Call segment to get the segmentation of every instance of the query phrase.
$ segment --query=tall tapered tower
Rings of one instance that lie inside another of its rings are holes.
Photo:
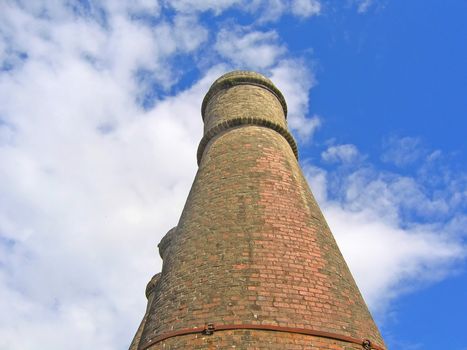
[[[287,127],[287,107],[283,96],[270,80],[255,72],[235,71],[222,76],[213,83],[201,105],[205,131],[197,152],[199,168],[178,225],[167,233],[158,246],[163,262],[162,272],[153,277],[146,288],[147,310],[130,349],[300,349],[385,349],[385,345],[304,177],[297,160],[297,146]]]

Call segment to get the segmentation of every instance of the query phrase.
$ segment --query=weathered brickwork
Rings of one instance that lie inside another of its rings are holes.
[[[179,335],[157,342],[157,338],[174,331],[202,327],[207,323],[218,325],[258,325],[309,329],[362,340],[366,338],[382,347],[384,343],[301,171],[290,142],[285,136],[271,126],[278,125],[286,129],[286,107],[283,98],[269,80],[254,73],[230,73],[229,77],[242,76],[241,84],[232,83],[219,89],[215,82],[202,106],[206,131],[221,123],[228,125],[212,135],[200,154],[199,169],[177,227],[169,232],[159,246],[164,261],[162,271],[148,303],[148,310],[138,333],[138,349],[363,349],[361,345],[322,337],[274,331],[250,330],[220,330],[211,335],[197,334]],[[268,119],[270,124],[245,124],[230,127],[226,120],[246,117]],[[252,74],[254,86],[246,84],[248,74]],[[265,87],[258,85],[263,79]]]

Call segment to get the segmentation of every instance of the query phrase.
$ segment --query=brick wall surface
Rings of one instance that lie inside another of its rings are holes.
[[[139,336],[138,349],[219,349],[235,347],[241,349],[363,349],[360,345],[315,336],[272,331],[248,330],[222,330],[210,335],[196,334],[175,336],[151,346],[161,335],[174,331],[204,326],[208,322],[217,325],[263,325],[309,329],[360,339],[367,338],[383,347],[383,341],[303,175],[291,146],[284,136],[270,125],[278,125],[286,129],[286,106],[270,81],[254,73],[234,72],[226,77],[234,79],[220,89],[215,82],[202,106],[206,131],[232,117],[264,118],[272,124],[257,125],[253,123],[223,128],[208,142],[201,154],[199,169],[177,227],[170,231],[160,246],[164,261],[162,272],[156,283]],[[249,73],[252,81],[248,84]]]

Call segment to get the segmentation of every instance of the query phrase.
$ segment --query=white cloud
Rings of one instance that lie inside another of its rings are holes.
[[[316,83],[315,79],[312,73],[301,60],[293,60],[287,59],[279,62],[271,71],[271,79],[284,95],[287,102],[288,110],[288,124],[291,130],[299,136],[300,140],[305,141],[311,139],[315,131],[320,127],[321,123],[320,117],[315,115],[307,118],[309,98],[308,92]]]
[[[283,15],[287,13],[291,13],[296,16],[303,17],[308,17],[319,14],[321,10],[321,3],[317,0],[257,0],[253,1],[241,0],[174,0],[166,2],[166,5],[171,7],[177,11],[183,13],[197,13],[199,12],[212,11],[216,16],[229,9],[241,10],[251,14],[256,15],[256,21],[260,23],[277,20]]]
[[[259,19],[259,22],[275,21],[285,14],[290,13],[296,16],[306,18],[316,15],[319,15],[321,11],[321,2],[317,0],[287,0],[283,1],[279,0],[267,0],[265,1],[258,1],[261,5],[258,7],[262,10],[262,14]]]
[[[357,211],[347,210],[337,203],[331,203],[323,207],[330,226],[361,290],[367,303],[380,316],[385,312],[389,302],[401,294],[416,288],[421,284],[440,280],[450,274],[455,263],[465,256],[466,250],[460,244],[450,237],[445,227],[441,227],[442,232],[430,227],[401,228],[397,223],[381,221],[371,207]]]
[[[225,28],[220,31],[217,37],[215,46],[217,51],[225,58],[229,60],[237,67],[247,67],[254,70],[262,70],[270,67],[276,64],[278,60],[286,51],[285,47],[277,43],[278,39],[278,34],[274,31],[261,32],[259,31],[252,31],[237,27],[233,30],[230,28]]]
[[[175,41],[180,43],[180,48],[185,52],[192,52],[199,47],[202,43],[206,41],[208,34],[207,29],[198,24],[196,17],[188,16],[177,16],[174,22],[175,26]]]
[[[349,163],[357,161],[361,156],[358,150],[354,145],[350,144],[345,144],[341,145],[331,146],[320,154],[322,159],[328,162],[336,162]]]
[[[200,12],[213,11],[217,15],[228,9],[233,6],[245,3],[243,0],[171,0],[166,2],[166,5],[171,7],[180,12],[187,13]]]
[[[306,160],[304,165],[302,165],[304,175],[308,181],[313,194],[316,200],[320,203],[326,203],[328,199],[328,195],[327,194],[328,190],[327,185],[327,172],[323,169],[312,165]]]
[[[442,194],[436,190],[431,193],[424,187],[421,181],[411,177],[388,173],[376,173],[372,175],[364,171],[357,171],[349,176],[347,183],[347,190],[345,194],[345,198],[347,202],[352,203],[353,208],[362,208],[366,206],[371,202],[388,213],[391,212],[388,207],[393,207],[403,210],[407,210],[432,219],[436,220],[447,215],[452,207],[449,199],[457,194],[451,192],[448,188],[444,188]],[[387,200],[388,205],[387,209],[381,199]],[[362,194],[361,188],[367,189],[366,194]]]
[[[123,12],[127,11],[130,15],[133,14],[140,14],[154,16],[159,16],[161,8],[159,0],[135,0],[128,2],[116,2],[111,0],[106,3],[106,7],[113,6],[124,6]]]
[[[320,14],[321,8],[321,4],[319,1],[315,0],[295,0],[293,1],[292,2],[292,13],[295,15],[303,17],[309,17],[313,15],[317,15]]]

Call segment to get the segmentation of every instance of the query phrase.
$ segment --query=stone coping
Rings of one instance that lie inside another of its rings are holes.
[[[296,143],[293,137],[289,131],[280,125],[268,119],[263,118],[251,117],[237,117],[239,118],[230,119],[222,122],[216,125],[207,131],[203,137],[199,145],[197,153],[197,157],[198,165],[200,165],[203,154],[205,149],[207,145],[215,136],[224,131],[233,128],[241,126],[247,126],[249,125],[265,127],[273,130],[278,132],[282,136],[284,137],[289,144],[297,160],[298,160],[298,148]]]

